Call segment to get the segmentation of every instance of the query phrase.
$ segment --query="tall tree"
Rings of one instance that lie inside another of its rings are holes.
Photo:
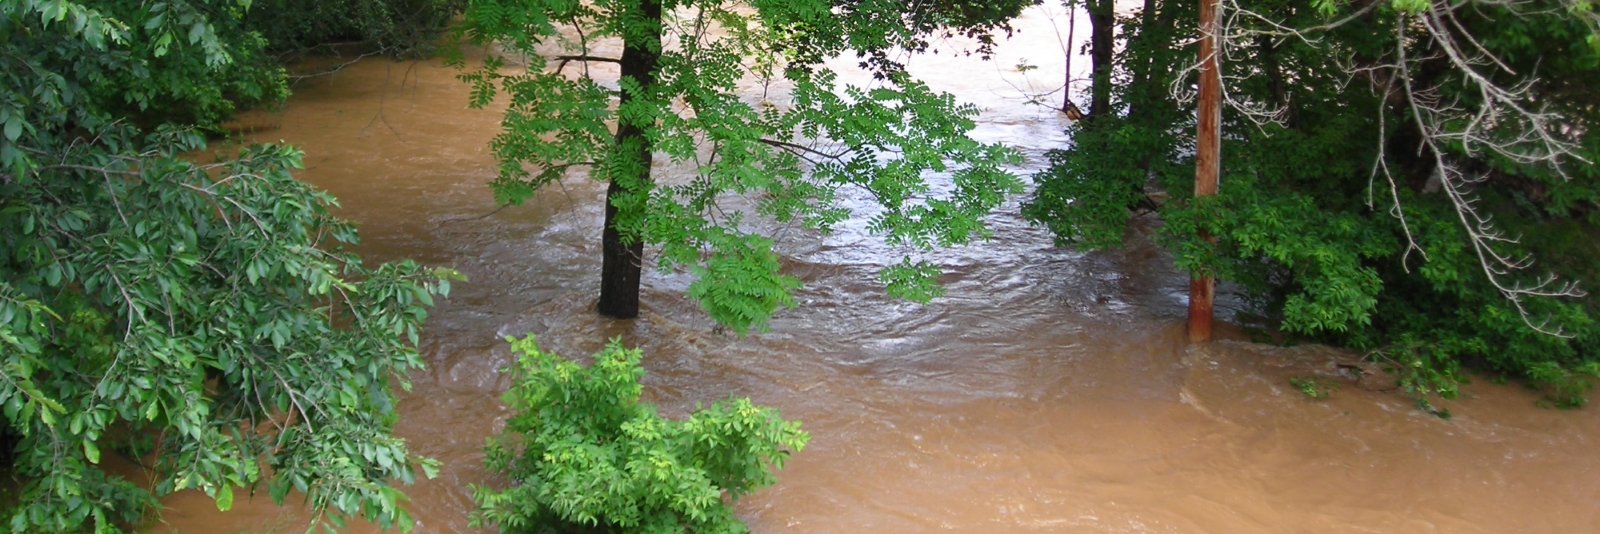
[[[391,430],[396,417],[393,387],[421,363],[414,347],[427,304],[448,285],[412,262],[368,266],[341,247],[357,240],[353,226],[330,215],[331,197],[293,179],[301,153],[288,146],[252,145],[215,164],[195,161],[206,141],[188,126],[213,124],[242,99],[282,97],[282,71],[259,64],[260,37],[236,29],[247,1],[68,2],[4,1],[0,3],[0,371],[0,407],[11,474],[22,483],[6,522],[12,532],[111,532],[138,524],[162,494],[199,488],[228,510],[236,494],[261,486],[280,503],[291,489],[303,492],[317,517],[341,524],[343,516],[363,516],[383,525],[410,526],[394,482],[412,480],[414,468],[432,469],[432,461],[414,456]],[[113,454],[129,459],[147,474],[133,482],[100,467]]]
[[[625,198],[647,195],[653,158],[653,144],[644,131],[655,122],[650,115],[618,116],[615,140],[618,149],[616,174],[608,184],[606,213],[602,239],[603,261],[598,311],[603,315],[621,318],[632,318],[638,316],[643,258],[643,241],[634,235],[625,240],[621,228],[620,206]],[[662,6],[658,0],[640,0],[637,16],[649,23],[624,26],[623,39],[624,45],[620,63],[620,85],[640,87],[637,93],[623,89],[619,102],[619,109],[625,108],[653,90],[662,52],[661,31],[655,24],[662,19]]]
[[[900,3],[869,1],[691,1],[621,0],[586,3],[553,0],[526,2],[487,0],[470,4],[462,28],[475,41],[530,60],[526,73],[505,74],[499,54],[463,77],[475,86],[473,105],[482,107],[504,91],[511,103],[492,149],[503,164],[493,186],[500,201],[520,202],[575,167],[586,167],[590,177],[608,182],[600,313],[619,318],[635,317],[646,243],[659,246],[658,267],[686,266],[698,276],[688,291],[715,320],[741,331],[762,326],[774,310],[789,303],[799,280],[781,273],[772,240],[743,226],[757,218],[825,230],[852,214],[837,201],[843,187],[867,190],[879,205],[870,226],[893,242],[923,247],[960,244],[988,234],[980,219],[1020,186],[1004,166],[1018,161],[1015,151],[967,138],[978,110],[933,90],[907,73],[898,51],[927,50],[927,36],[941,31],[976,36],[981,47],[992,42],[987,33],[1031,2],[929,3],[911,11]],[[880,274],[890,293],[922,301],[937,295],[936,266],[907,257]],[[878,80],[869,86],[841,85],[824,60],[853,51]],[[752,102],[739,96],[738,84],[743,78],[791,86],[787,100]],[[655,163],[696,166],[696,174],[684,183],[664,183],[650,171]],[[608,40],[622,44],[621,57],[599,57],[595,46]],[[742,211],[725,200],[732,194],[754,197],[754,208]],[[952,188],[936,188],[924,175],[948,171]],[[607,63],[621,67],[614,79],[599,67]]]

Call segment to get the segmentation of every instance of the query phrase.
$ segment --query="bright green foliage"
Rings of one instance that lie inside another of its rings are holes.
[[[228,95],[236,42],[218,30],[237,22],[209,18],[243,10],[244,3],[0,1],[0,232],[0,397],[6,446],[15,448],[10,470],[21,483],[20,500],[3,523],[11,532],[114,531],[135,525],[161,495],[188,488],[201,489],[226,511],[238,496],[264,488],[277,501],[293,489],[303,492],[322,523],[341,524],[344,516],[363,516],[383,525],[411,526],[392,481],[412,481],[414,466],[432,470],[433,461],[412,455],[390,429],[396,418],[393,385],[407,386],[406,373],[422,364],[413,346],[433,295],[448,291],[448,282],[408,261],[368,267],[341,247],[357,240],[353,226],[330,215],[333,198],[292,178],[302,159],[294,147],[252,145],[215,164],[196,163],[205,138],[165,119],[211,121]],[[109,455],[119,455],[148,467],[150,485],[109,475],[98,467]]]
[[[1157,14],[1126,19],[1116,79],[1132,81],[1116,88],[1118,113],[1074,126],[1074,146],[1051,155],[1052,168],[1034,177],[1039,187],[1025,211],[1067,241],[1094,248],[1119,245],[1129,208],[1141,202],[1146,188],[1165,190],[1171,197],[1158,209],[1164,222],[1160,237],[1183,269],[1215,275],[1243,286],[1259,312],[1287,331],[1360,349],[1394,370],[1399,384],[1418,396],[1453,395],[1465,367],[1523,380],[1545,389],[1558,405],[1580,404],[1593,376],[1600,376],[1600,306],[1593,300],[1540,298],[1524,293],[1514,301],[1490,283],[1470,238],[1462,218],[1435,172],[1440,160],[1465,173],[1463,195],[1511,241],[1478,241],[1513,259],[1529,254],[1539,262],[1527,270],[1499,267],[1494,274],[1505,287],[1534,287],[1547,272],[1593,289],[1600,280],[1600,169],[1600,85],[1600,51],[1586,45],[1600,27],[1592,15],[1567,12],[1560,0],[1513,6],[1475,2],[1316,3],[1317,11],[1279,0],[1250,0],[1239,5],[1264,17],[1234,16],[1228,35],[1286,27],[1309,28],[1355,16],[1330,30],[1310,30],[1306,40],[1276,34],[1229,42],[1224,67],[1229,100],[1266,113],[1248,116],[1236,106],[1225,107],[1220,195],[1193,200],[1193,107],[1175,102],[1166,90],[1195,58],[1195,49],[1168,45],[1195,36],[1193,3],[1153,1]],[[1498,104],[1498,117],[1480,125],[1470,143],[1449,135],[1475,126],[1457,116],[1421,111],[1406,98],[1406,80],[1434,106],[1478,110],[1485,96],[1424,31],[1423,17],[1436,17],[1458,45],[1483,61],[1475,72],[1503,88],[1526,88],[1532,107],[1560,115],[1552,132],[1576,148],[1556,160],[1534,158],[1542,148],[1523,136],[1530,124]],[[1419,121],[1438,131],[1440,158],[1420,140]],[[1530,324],[1561,329],[1559,337],[1536,331]],[[1217,239],[1213,245],[1198,238],[1202,229]],[[1500,69],[1485,54],[1492,54],[1510,68]]]
[[[745,242],[734,244],[729,252],[709,257],[703,266],[696,266],[692,268],[697,277],[688,289],[688,295],[700,302],[717,302],[727,304],[722,306],[707,306],[707,310],[718,323],[730,325],[760,324],[771,311],[781,305],[793,306],[793,299],[788,292],[800,286],[794,278],[780,275],[776,256],[770,253],[771,241],[761,236],[744,235],[736,237]]]
[[[539,349],[532,334],[523,339],[507,338],[519,359],[508,369],[514,384],[504,397],[514,412],[502,434],[488,441],[486,462],[490,470],[510,479],[511,485],[504,489],[473,487],[474,497],[481,505],[473,517],[474,526],[495,526],[508,533],[602,532],[683,533],[747,532],[723,497],[734,499],[775,482],[771,469],[780,469],[787,456],[802,449],[809,436],[794,422],[783,421],[774,409],[754,405],[746,398],[729,398],[698,409],[682,421],[659,416],[652,405],[640,402],[641,352],[612,341],[586,367]]]
[[[640,0],[519,2],[484,0],[470,3],[462,28],[473,40],[531,60],[526,72],[511,73],[495,58],[462,77],[474,86],[472,105],[482,107],[503,93],[509,100],[503,131],[491,145],[502,166],[493,184],[498,200],[519,203],[572,167],[586,167],[592,179],[621,183],[626,191],[611,198],[624,239],[661,247],[657,264],[662,270],[686,265],[701,278],[691,292],[712,317],[742,332],[761,325],[778,306],[787,305],[798,280],[781,273],[770,240],[753,237],[747,220],[827,230],[853,213],[838,199],[849,189],[867,191],[875,200],[870,227],[891,242],[924,248],[962,244],[989,235],[980,219],[1020,186],[1006,166],[1020,162],[1015,151],[967,138],[978,110],[915,80],[886,55],[897,46],[915,47],[935,23],[953,31],[978,32],[984,17],[999,16],[1003,9],[950,4],[925,17],[896,2],[756,1],[747,5],[712,0],[667,2],[661,21],[640,16]],[[589,56],[596,41],[651,34],[662,36],[654,82],[645,87],[631,77],[619,83],[595,72],[601,63],[543,57],[542,52]],[[658,163],[695,166],[697,173],[687,181],[668,183],[652,179],[638,167],[638,146],[619,142],[611,129],[618,120],[640,125]],[[869,87],[841,84],[821,60],[849,52],[859,53],[880,80]],[[925,282],[938,271],[926,264],[885,274],[904,296],[924,301],[936,294]],[[741,82],[789,84],[787,100],[754,102],[739,97]],[[951,186],[935,187],[927,175],[947,172]],[[734,196],[754,199],[746,212],[728,199]]]

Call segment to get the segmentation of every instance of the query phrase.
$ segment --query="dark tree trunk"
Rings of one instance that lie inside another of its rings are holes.
[[[601,293],[597,309],[601,315],[622,319],[631,319],[638,316],[643,258],[642,236],[626,235],[617,228],[620,209],[638,209],[639,196],[628,193],[643,193],[651,184],[652,145],[644,133],[645,124],[638,124],[626,119],[619,119],[616,140],[620,157],[632,159],[619,166],[618,174],[611,177],[606,196],[607,205],[602,247]],[[661,43],[658,27],[649,33],[624,34],[624,48],[620,66],[622,79],[633,78],[647,93],[654,82],[654,72],[658,66]],[[660,0],[641,0],[639,18],[657,24],[661,21],[662,9]],[[620,98],[623,106],[641,96],[624,91]]]
[[[1111,77],[1114,55],[1115,17],[1113,0],[1089,0],[1086,4],[1092,27],[1091,44],[1092,78],[1090,117],[1103,117],[1111,112]]]
[[[603,260],[601,274],[601,292],[597,310],[601,315],[622,319],[631,319],[638,316],[642,270],[643,241],[635,237],[624,241],[623,235],[614,225],[618,215],[618,208],[610,201],[627,191],[619,182],[613,181],[608,185],[606,219],[603,234]],[[649,162],[649,157],[645,155],[645,161]]]

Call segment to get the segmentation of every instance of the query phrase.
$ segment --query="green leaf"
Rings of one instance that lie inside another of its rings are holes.
[[[225,512],[232,508],[234,497],[232,487],[227,484],[222,484],[217,491],[215,498],[218,510]]]
[[[174,35],[170,32],[162,32],[157,38],[154,43],[154,57],[160,58],[167,54]]]
[[[21,136],[23,129],[23,120],[20,113],[14,113],[8,117],[4,124],[4,134],[7,140],[14,142]]]
[[[188,40],[190,44],[198,44],[205,35],[205,33],[207,26],[205,22],[197,22],[192,25],[188,33]]]

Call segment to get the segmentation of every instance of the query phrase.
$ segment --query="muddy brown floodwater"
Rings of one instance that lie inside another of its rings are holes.
[[[456,268],[471,277],[430,316],[421,349],[428,363],[403,401],[399,429],[414,451],[443,461],[442,475],[407,488],[419,532],[468,532],[469,484],[496,484],[481,467],[481,445],[508,415],[497,397],[509,384],[495,371],[510,361],[502,336],[537,332],[543,345],[570,356],[588,354],[613,335],[645,349],[647,396],[672,415],[733,392],[801,420],[814,438],[769,488],[737,502],[738,512],[757,533],[1084,532],[1263,533],[1379,532],[1440,533],[1575,533],[1600,531],[1600,420],[1596,410],[1562,411],[1535,408],[1536,392],[1477,380],[1466,387],[1450,421],[1428,416],[1401,395],[1367,390],[1383,377],[1358,383],[1338,378],[1336,364],[1354,356],[1319,347],[1280,348],[1233,341],[1186,349],[1182,325],[1186,279],[1150,241],[1151,220],[1133,224],[1127,249],[1096,254],[1055,247],[1048,233],[1019,219],[1014,201],[991,219],[994,240],[925,256],[946,268],[947,295],[923,307],[886,298],[873,273],[900,254],[848,223],[829,237],[792,232],[780,244],[789,271],[805,279],[796,308],[778,313],[769,332],[741,340],[718,332],[682,293],[689,280],[682,274],[647,273],[644,317],[628,323],[595,317],[603,186],[575,176],[526,203],[474,221],[496,207],[486,184],[496,171],[486,144],[498,129],[499,109],[468,110],[466,87],[438,62],[362,61],[330,77],[304,82],[282,110],[245,117],[257,140],[290,142],[306,150],[304,179],[335,194],[362,232],[361,252],[372,261],[407,258]],[[1043,151],[1066,143],[1056,111],[1026,104],[1024,92],[1060,78],[1061,49],[1043,13],[1032,12],[993,63],[947,55],[916,58],[911,64],[926,80],[986,109],[977,136],[1018,146],[1028,156],[1022,174],[1043,166]],[[303,532],[306,516],[297,502],[280,508],[260,494],[224,514],[200,493],[171,495],[156,533]],[[1328,399],[1310,400],[1289,386],[1289,377],[1319,375],[1343,386]],[[1021,74],[1012,67],[1023,57],[1042,69]]]

